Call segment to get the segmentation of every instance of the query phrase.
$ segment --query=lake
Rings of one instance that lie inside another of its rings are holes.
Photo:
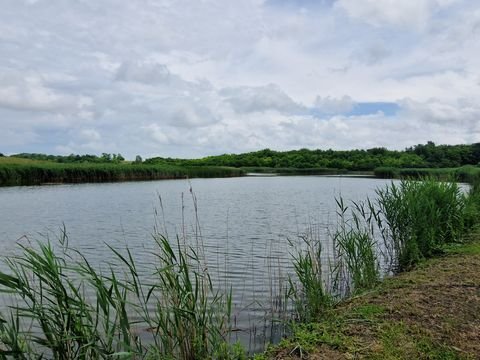
[[[145,182],[63,185],[0,188],[0,252],[7,256],[15,252],[16,241],[37,240],[57,238],[64,223],[72,247],[81,250],[92,264],[103,265],[110,255],[105,243],[120,249],[128,246],[142,266],[142,273],[146,276],[152,273],[154,257],[151,252],[154,247],[152,236],[155,224],[172,239],[177,235],[198,233],[196,223],[200,226],[201,239],[210,274],[219,288],[232,286],[235,307],[236,335],[249,349],[260,349],[264,343],[280,335],[264,324],[276,292],[291,271],[291,248],[289,240],[295,243],[308,228],[316,227],[326,237],[328,227],[336,221],[336,197],[342,196],[346,200],[360,200],[375,196],[375,189],[390,182],[386,180],[369,178],[313,176],[271,176],[265,177],[251,176],[238,178],[171,180]]]

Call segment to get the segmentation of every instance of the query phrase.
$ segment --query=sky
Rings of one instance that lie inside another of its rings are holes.
[[[126,158],[162,156],[191,158],[264,149],[287,150],[303,148],[318,149],[345,149],[383,147],[398,149],[429,141],[439,144],[480,143],[480,0],[128,0],[1,0],[0,15],[0,152],[7,154],[30,152],[54,154],[85,154],[120,153]]]

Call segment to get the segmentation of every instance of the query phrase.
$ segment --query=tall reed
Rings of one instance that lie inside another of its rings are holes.
[[[322,253],[322,243],[318,233],[311,230],[301,237],[303,244],[291,255],[296,277],[290,277],[290,298],[294,301],[297,318],[303,321],[311,321],[325,314],[332,303],[336,299],[373,287],[379,281],[381,270],[385,273],[408,270],[422,259],[430,257],[441,251],[444,245],[461,239],[467,229],[477,223],[480,212],[480,185],[474,185],[468,195],[464,194],[456,182],[443,182],[427,177],[421,181],[403,180],[398,184],[394,182],[381,189],[376,190],[377,198],[359,202],[352,202],[347,206],[342,198],[337,199],[337,225],[335,231],[324,239],[324,244],[333,243],[334,251],[330,258]]]
[[[375,233],[372,226],[372,218],[371,213],[374,209],[371,202],[363,203],[358,203],[352,202],[351,210],[344,202],[342,198],[336,199],[338,220],[337,229],[333,235],[333,239],[335,246],[334,262],[335,266],[334,270],[335,276],[335,287],[337,291],[344,296],[350,295],[351,293],[372,288],[379,280],[380,267],[377,252],[378,245],[375,239]]]
[[[145,358],[180,359],[201,359],[206,358],[227,359],[240,356],[239,348],[229,344],[227,338],[230,329],[231,293],[225,294],[214,290],[208,271],[194,248],[177,240],[173,245],[163,235],[155,234],[157,247],[155,251],[158,261],[154,275],[148,279],[140,276],[133,256],[128,249],[122,252],[110,247],[114,263],[101,270],[95,269],[81,252],[69,248],[65,230],[57,246],[53,246],[51,242],[20,245],[21,254],[5,259],[9,272],[0,272],[0,290],[10,303],[8,311],[3,311],[0,318],[0,358],[34,359],[49,358],[62,360],[77,359]],[[151,338],[146,344],[142,339]]]
[[[216,353],[225,341],[230,329],[230,318],[232,307],[232,299],[231,292],[225,295],[214,290],[208,270],[193,247],[181,244],[178,237],[175,247],[171,245],[167,238],[157,234],[156,239],[160,251],[157,255],[159,263],[156,273],[157,281],[151,291],[156,296],[155,327],[151,330],[161,339],[161,345],[158,349],[159,355],[182,359],[200,359],[223,355]]]
[[[290,241],[290,246],[295,251],[291,254],[294,269],[296,277],[290,276],[289,281],[290,286],[289,295],[293,302],[295,312],[295,316],[298,321],[307,322],[318,320],[330,309],[334,299],[328,286],[328,280],[325,276],[323,269],[322,256],[322,245],[319,233],[315,228],[310,227],[306,234],[300,236],[301,244],[295,244]]]
[[[311,225],[306,233],[300,237],[302,244],[289,243],[296,250],[291,254],[296,277],[290,277],[290,296],[295,306],[297,319],[303,321],[312,321],[325,315],[334,303],[354,293],[371,288],[377,283],[380,277],[380,268],[376,235],[376,228],[377,214],[372,202],[358,203],[352,202],[350,207],[345,204],[342,197],[336,199],[337,209],[337,224],[333,232],[328,232],[321,237],[320,230]],[[323,252],[325,246],[331,246],[330,251]]]
[[[381,214],[385,219],[385,224],[388,228],[397,261],[397,271],[407,270],[423,258],[431,257],[440,250],[444,244],[459,240],[464,231],[465,198],[456,182],[441,182],[428,178],[421,181],[403,180],[397,185],[393,182],[384,189],[377,190],[377,205]]]
[[[141,342],[131,332],[131,321],[126,310],[127,287],[114,276],[110,278],[91,273],[93,277],[81,279],[71,276],[80,271],[80,267],[73,263],[73,254],[68,248],[64,232],[60,250],[55,250],[50,242],[20,245],[21,255],[5,259],[11,274],[0,272],[0,291],[10,296],[10,314],[6,316],[2,314],[2,338],[3,346],[0,355],[9,355],[22,359],[29,359],[46,357],[56,359],[98,359],[124,354],[132,355],[141,352]],[[94,299],[88,299],[84,293],[96,292]],[[82,266],[89,266],[86,262]],[[89,289],[87,284],[93,285]]]
[[[241,176],[245,174],[243,170],[234,168],[215,166],[178,166],[162,164],[157,165],[141,164],[108,164],[86,163],[70,163],[66,164],[49,162],[33,161],[14,163],[4,161],[0,163],[0,186],[36,185],[48,183],[74,183],[127,181],[173,179],[202,177],[204,178]]]

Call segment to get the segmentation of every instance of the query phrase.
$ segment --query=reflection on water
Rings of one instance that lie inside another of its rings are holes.
[[[6,255],[15,252],[15,241],[25,235],[32,240],[60,233],[59,229],[65,224],[71,246],[82,251],[92,264],[105,265],[110,254],[105,244],[118,248],[129,247],[141,266],[142,276],[151,276],[155,263],[153,233],[155,225],[172,239],[176,236],[198,239],[204,252],[207,266],[217,288],[226,289],[233,288],[234,316],[234,330],[232,337],[241,341],[252,349],[261,349],[266,341],[276,340],[282,336],[282,328],[271,323],[272,307],[281,309],[283,305],[278,295],[286,285],[286,279],[291,270],[289,239],[295,244],[299,235],[314,225],[326,235],[327,228],[335,219],[335,197],[341,196],[346,199],[359,200],[373,195],[376,188],[385,184],[385,180],[361,178],[323,177],[317,176],[293,177],[254,177],[219,179],[170,180],[145,182],[0,188],[0,252]],[[198,208],[197,213],[190,188],[195,192]]]

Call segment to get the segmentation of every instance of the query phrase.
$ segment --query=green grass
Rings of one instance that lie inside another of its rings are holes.
[[[188,167],[168,165],[152,165],[127,163],[115,164],[98,164],[92,163],[68,164],[5,157],[0,159],[0,186],[35,185],[50,183],[70,183],[126,181],[170,179],[204,177],[228,177],[245,175],[242,170],[233,168],[209,166],[192,166]]]
[[[372,230],[367,217],[367,211],[374,212],[373,204],[370,202],[366,203],[358,203],[352,202],[351,210],[346,206],[342,198],[336,200],[337,204],[337,208],[338,222],[337,229],[333,236],[333,241],[336,249],[335,260],[336,267],[334,269],[337,287],[340,287],[340,291],[344,296],[348,296],[357,292],[369,289],[376,285],[380,277],[380,266],[377,251],[378,244],[375,239],[375,234]]]
[[[267,174],[290,175],[331,175],[344,174],[349,172],[345,169],[325,168],[295,168],[291,167],[287,168],[261,167],[241,167],[241,169],[248,173],[263,173]]]
[[[455,179],[458,181],[471,183],[480,177],[480,166],[470,165],[465,165],[465,166],[454,168],[405,168],[383,167],[375,168],[374,173],[375,176],[381,178],[402,178],[419,179],[427,177],[435,178],[441,180],[446,180]]]
[[[309,233],[301,237],[302,243],[299,248],[291,242],[290,245],[294,251],[292,254],[292,260],[296,277],[290,276],[288,296],[293,302],[296,320],[302,322],[308,322],[316,320],[322,317],[331,309],[334,299],[326,282],[322,267],[322,247],[321,242],[315,232],[310,229]]]
[[[0,290],[10,307],[0,315],[0,358],[31,359],[49,358],[62,360],[79,359],[205,359],[209,358],[226,359],[240,358],[244,352],[236,345],[231,345],[226,341],[230,328],[231,295],[214,290],[206,267],[201,257],[193,247],[178,240],[172,244],[163,236],[155,234],[157,247],[154,251],[158,261],[155,273],[147,281],[139,276],[136,261],[128,249],[121,251],[110,248],[117,266],[110,265],[102,270],[94,268],[81,253],[70,248],[64,230],[58,244],[47,243],[28,243],[20,246],[20,254],[3,260],[10,271],[0,272]],[[151,340],[147,343],[143,343],[138,333],[147,331]]]
[[[182,245],[178,237],[175,246],[171,245],[168,239],[162,236],[157,236],[160,251],[158,255],[159,267],[156,273],[157,277],[157,283],[155,287],[159,294],[156,300],[155,327],[154,332],[161,340],[159,356],[168,354],[181,359],[204,359],[212,357],[220,349],[220,345],[225,343],[225,339],[229,332],[231,309],[232,309],[231,292],[226,295],[214,290],[206,265],[202,262],[200,256],[194,248],[187,245]],[[223,352],[228,351],[224,346]],[[165,334],[175,334],[169,336]]]
[[[58,244],[38,243],[20,245],[21,254],[4,260],[10,271],[0,272],[0,291],[11,300],[9,310],[0,315],[0,358],[36,359],[44,357],[58,359],[96,359],[129,358],[197,359],[205,358],[228,359],[245,358],[242,346],[228,344],[232,303],[231,292],[223,293],[214,290],[200,247],[187,243],[186,239],[177,238],[171,241],[160,234],[155,234],[156,269],[148,283],[138,275],[136,260],[129,250],[109,249],[120,266],[109,266],[101,271],[92,266],[82,254],[68,247],[68,240],[64,230]],[[376,251],[375,234],[380,234],[397,271],[409,270],[424,259],[443,253],[480,255],[480,246],[476,243],[461,247],[454,245],[479,222],[480,209],[480,187],[477,182],[465,196],[454,182],[440,182],[429,178],[422,181],[405,180],[378,190],[378,200],[354,203],[347,207],[340,198],[337,202],[339,221],[332,240],[335,250],[332,273],[326,274],[322,261],[322,242],[313,228],[302,238],[303,244],[291,254],[296,277],[290,277],[289,295],[294,305],[296,320],[304,323],[293,325],[293,336],[282,342],[282,346],[300,357],[322,346],[354,354],[365,351],[355,335],[347,335],[359,324],[377,324],[373,330],[381,350],[371,355],[385,358],[415,358],[427,354],[436,358],[455,358],[456,352],[435,342],[423,331],[397,320],[383,321],[389,312],[385,305],[366,303],[343,312],[337,312],[334,306],[340,297],[375,287],[379,278],[379,259]],[[89,170],[110,167],[117,169],[128,166],[140,169],[153,167],[145,165],[60,165],[56,171],[84,168]],[[53,164],[35,165],[23,160],[6,168],[38,167],[49,172]],[[137,333],[148,328],[152,340],[145,345]],[[411,283],[404,282],[396,290],[408,288]],[[327,282],[329,275],[334,284]]]
[[[326,239],[321,239],[317,228],[310,227],[306,234],[300,236],[301,244],[290,243],[292,250],[292,260],[296,276],[289,276],[289,290],[288,295],[294,304],[295,314],[295,319],[300,322],[311,322],[325,317],[337,301],[374,287],[380,279],[380,267],[376,249],[377,245],[374,239],[374,235],[362,220],[359,210],[365,211],[360,205],[355,204],[350,214],[342,199],[338,199],[337,203],[338,221],[337,230]],[[333,257],[328,260],[322,256],[325,244],[332,244],[334,252]]]
[[[476,288],[479,284],[477,274],[480,257],[478,233],[475,242],[448,247],[447,256],[427,260],[414,270],[385,280],[368,292],[339,303],[320,319],[312,323],[295,324],[292,328],[293,334],[276,346],[270,347],[263,355],[263,359],[286,358],[290,354],[300,358],[354,358],[377,359],[472,359],[480,357],[479,336],[476,330],[480,319],[478,313],[478,303],[475,299]]]
[[[383,321],[380,315],[384,313],[383,309],[375,307],[363,306],[350,313],[333,315],[329,318],[319,323],[301,324],[296,326],[291,337],[283,340],[279,345],[267,351],[264,355],[264,359],[273,358],[283,353],[307,359],[309,355],[321,353],[327,359],[330,349],[337,357],[341,354],[346,354],[347,358],[363,354],[361,358],[376,359],[408,359],[417,358],[440,359],[462,359],[456,351],[449,347],[437,343],[422,330],[405,324],[401,321]],[[368,328],[372,328],[376,340],[375,347],[369,349],[362,340],[348,334],[348,327],[355,323],[366,324]],[[367,315],[359,314],[365,310],[369,311]],[[372,316],[371,309],[375,311]]]
[[[380,226],[380,231],[384,237],[385,247],[390,249],[395,262],[397,271],[407,270],[416,264],[420,259],[431,257],[440,252],[443,246],[460,240],[465,233],[465,219],[467,199],[455,182],[440,182],[427,177],[421,181],[411,181],[403,180],[399,185],[392,183],[385,188],[377,190],[378,197],[375,206],[378,212],[385,221]]]
[[[474,255],[480,255],[480,242],[475,242],[477,243],[459,244],[451,244],[448,246],[444,248],[445,252],[448,254],[453,254]]]
[[[386,308],[384,306],[376,304],[364,304],[359,306],[352,309],[352,314],[355,318],[356,315],[360,319],[369,320],[371,321],[377,319],[386,312]]]
[[[404,180],[397,184],[393,182],[385,187],[377,190],[378,199],[361,202],[352,202],[348,207],[341,198],[337,200],[337,230],[330,235],[331,239],[319,239],[317,231],[310,230],[302,238],[302,245],[295,244],[292,259],[296,277],[291,276],[289,296],[294,305],[297,321],[306,322],[321,319],[331,308],[334,303],[342,299],[365,291],[374,287],[380,279],[380,261],[386,262],[383,271],[397,273],[411,269],[423,260],[445,252],[445,246],[460,241],[479,219],[480,213],[479,207],[480,203],[478,187],[474,187],[470,194],[464,195],[456,182],[442,182],[429,178],[420,181]],[[327,265],[322,257],[324,244],[333,244],[334,254]]]
[[[423,332],[416,328],[407,326],[402,321],[388,322],[380,324],[379,335],[382,351],[380,354],[372,354],[371,359],[410,359],[417,358],[442,359],[459,359],[457,352],[445,346],[434,344]]]

